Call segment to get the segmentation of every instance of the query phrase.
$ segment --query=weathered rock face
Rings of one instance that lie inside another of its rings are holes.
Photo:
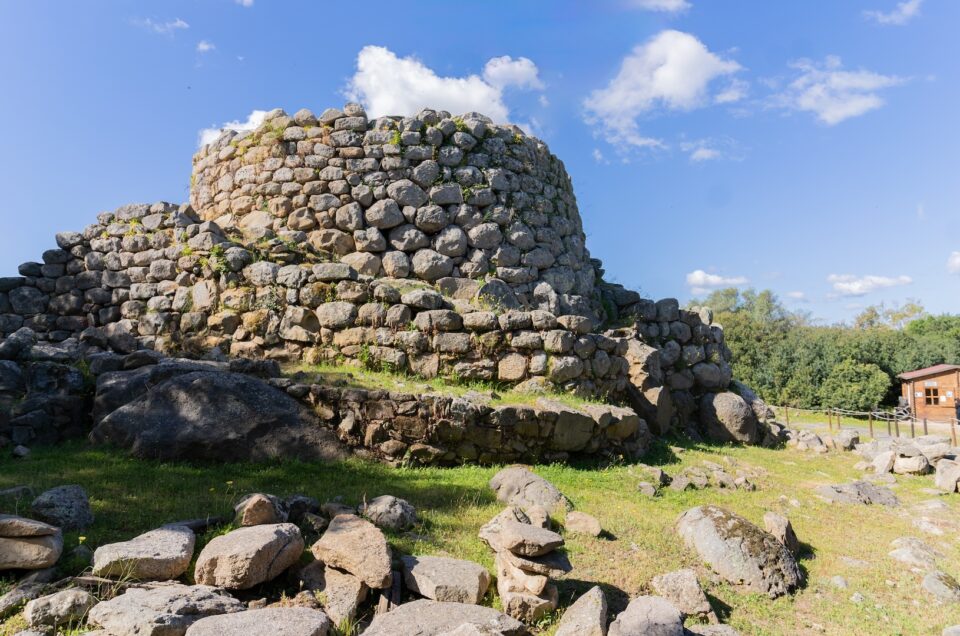
[[[565,610],[557,630],[554,636],[606,636],[607,630],[607,602],[600,586],[595,586],[579,598]]]
[[[243,374],[197,371],[178,375],[150,388],[104,417],[90,434],[94,442],[113,444],[130,450],[132,454],[142,458],[229,461],[301,458],[306,459],[333,459],[345,456],[345,450],[330,431],[318,427],[314,418],[294,399],[264,382]],[[112,378],[104,377],[101,382],[108,383]]]
[[[355,619],[359,604],[366,599],[369,588],[357,577],[347,572],[325,564],[319,561],[314,561],[299,570],[298,577],[304,589],[313,591],[327,614],[336,626]]]
[[[818,486],[815,490],[816,494],[828,501],[836,503],[855,504],[874,504],[890,506],[899,506],[899,501],[896,496],[889,488],[875,485],[865,481],[858,481],[843,484]]]
[[[90,507],[88,495],[80,485],[66,485],[56,487],[43,493],[34,500],[31,506],[32,514],[37,518],[65,530],[79,530],[90,526],[94,520]]]
[[[186,632],[187,636],[326,636],[332,626],[331,621],[323,611],[313,609],[292,607],[290,608],[269,608],[205,617],[195,622]]]
[[[489,607],[471,604],[419,600],[403,604],[388,613],[377,616],[363,634],[367,636],[397,636],[401,634],[413,636],[439,636],[465,625],[475,625],[495,629],[497,633],[506,636],[521,636],[527,633],[527,627],[520,622]]]
[[[195,572],[195,579],[198,583],[231,589],[248,589],[260,583],[276,578],[299,559],[304,549],[304,541],[298,528],[292,524],[260,525],[237,529],[224,535],[216,537],[205,546],[198,557]]]
[[[218,589],[203,585],[188,586],[176,583],[162,585],[152,588],[132,588],[110,600],[100,602],[89,611],[88,622],[114,636],[183,636],[191,625],[207,616],[244,611],[242,603]]]
[[[350,572],[371,588],[376,589],[385,588],[391,584],[390,551],[383,533],[370,522],[350,514],[339,514],[334,517],[325,533],[321,537],[310,549],[317,559],[324,563]]]
[[[192,558],[195,544],[195,535],[191,529],[181,526],[170,526],[148,532],[128,541],[100,546],[95,550],[93,558],[93,574],[97,576],[125,578],[136,580],[167,580],[176,579],[186,571]]]
[[[409,502],[390,495],[384,495],[373,499],[360,508],[360,512],[363,516],[379,527],[395,531],[402,531],[411,528],[417,521],[416,511]]]
[[[743,585],[753,591],[766,594],[773,598],[789,593],[802,584],[801,573],[793,556],[786,547],[769,534],[740,516],[718,507],[709,505],[694,508],[682,514],[677,523],[677,531],[688,547],[696,551],[713,570],[731,583]]]
[[[651,581],[651,586],[658,595],[664,598],[677,608],[683,615],[688,616],[715,617],[711,606],[698,580],[695,572],[689,568],[655,576]]]

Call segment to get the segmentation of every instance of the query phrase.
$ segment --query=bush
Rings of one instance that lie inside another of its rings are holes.
[[[821,403],[827,406],[860,411],[875,409],[883,400],[891,384],[890,378],[881,368],[874,364],[857,362],[847,358],[834,367],[821,385],[820,392]]]

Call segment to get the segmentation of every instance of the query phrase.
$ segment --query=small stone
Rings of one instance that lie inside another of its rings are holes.
[[[405,583],[409,589],[429,599],[440,601],[480,604],[490,583],[490,575],[483,566],[470,561],[434,556],[404,556],[402,559]]]
[[[190,586],[174,583],[150,588],[128,588],[126,592],[94,606],[88,614],[88,622],[105,630],[107,634],[119,636],[183,636],[191,625],[206,616],[244,611],[243,604],[217,588],[201,585]]]
[[[282,503],[276,496],[256,493],[245,497],[235,506],[236,518],[239,525],[243,527],[257,525],[282,523],[287,521],[287,514]]]
[[[72,588],[29,601],[24,608],[24,616],[31,627],[64,625],[74,622],[79,622],[98,601],[87,591],[79,588]]]
[[[763,520],[766,531],[773,535],[782,544],[795,556],[799,555],[800,549],[800,545],[789,519],[783,515],[772,511],[764,514]]]
[[[390,586],[391,579],[390,551],[383,533],[371,523],[354,515],[338,514],[332,520],[327,530],[313,546],[311,550],[315,557],[324,563],[347,571],[356,576],[372,589],[381,589]]]
[[[608,636],[684,636],[682,616],[679,611],[667,600],[656,596],[641,596],[631,601],[625,610],[619,614],[609,627]]]
[[[683,615],[690,616],[711,617],[714,612],[698,580],[695,572],[690,569],[683,569],[677,571],[657,576],[651,580],[651,587],[657,594],[672,603]]]
[[[499,471],[490,481],[490,486],[496,493],[498,500],[511,505],[516,505],[524,508],[535,505],[540,505],[552,512],[563,509],[568,510],[572,508],[572,504],[553,484],[524,467],[520,466],[510,466]]]
[[[203,548],[197,560],[194,578],[198,583],[231,589],[248,589],[253,586],[276,578],[299,559],[304,549],[304,541],[298,528],[294,524],[282,523],[241,528],[215,538]]]
[[[326,636],[333,625],[330,619],[323,611],[302,607],[272,607],[206,617],[194,623],[187,631],[187,636]]]
[[[566,531],[576,534],[583,534],[595,537],[599,537],[603,531],[600,522],[595,518],[585,513],[576,511],[572,511],[567,514],[564,524]]]
[[[97,548],[93,555],[93,574],[97,576],[127,578],[134,580],[168,580],[177,578],[187,570],[193,555],[195,543],[194,531],[182,526],[170,526],[148,532],[128,541],[104,545]]]
[[[390,495],[384,495],[374,499],[360,507],[360,514],[379,527],[397,532],[410,529],[417,521],[416,511],[409,502]]]

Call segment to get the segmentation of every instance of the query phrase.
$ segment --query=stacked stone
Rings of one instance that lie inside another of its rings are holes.
[[[38,570],[54,566],[63,551],[63,539],[61,529],[43,522],[12,515],[0,514],[0,570],[15,569]]]
[[[563,537],[545,527],[549,520],[544,516],[541,525],[535,525],[524,511],[516,506],[509,506],[480,529],[479,536],[496,552],[495,563],[497,578],[497,588],[506,614],[527,623],[535,622],[547,613],[556,609],[558,604],[558,590],[549,577],[563,575],[572,569],[564,553],[555,551],[564,545]]]
[[[359,104],[347,104],[343,110],[329,108],[318,117],[305,108],[291,117],[279,109],[269,112],[258,129],[243,134],[228,130],[195,155],[191,202],[202,218],[263,235],[285,236],[331,253],[369,274],[434,281],[447,275],[478,280],[493,276],[509,285],[512,303],[561,313],[596,314],[595,271],[589,257],[570,179],[561,163],[542,143],[513,126],[502,126],[475,112],[456,117],[444,111],[424,110],[413,117],[383,117],[370,121]]]

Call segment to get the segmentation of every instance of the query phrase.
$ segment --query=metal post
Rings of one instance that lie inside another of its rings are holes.
[[[874,437],[873,418],[873,411],[871,411],[868,416],[869,420],[869,427],[870,437],[872,438]]]

